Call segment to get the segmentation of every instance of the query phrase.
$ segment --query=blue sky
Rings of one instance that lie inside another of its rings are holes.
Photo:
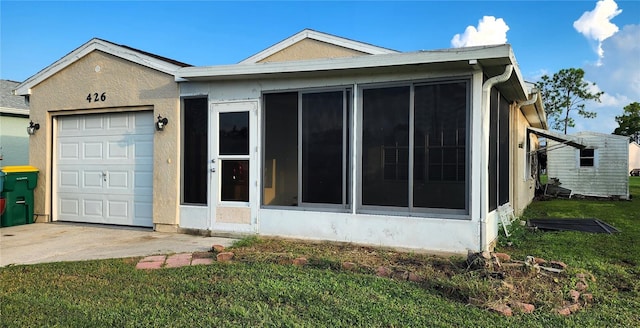
[[[611,133],[617,125],[613,117],[623,114],[622,108],[633,101],[640,101],[640,1],[416,1],[406,2],[366,1],[333,1],[311,2],[282,1],[234,2],[204,1],[69,1],[12,1],[0,0],[0,79],[23,81],[94,37],[101,38],[198,66],[236,63],[306,28],[401,51],[427,50],[486,43],[511,43],[525,80],[536,82],[542,74],[552,74],[563,68],[584,68],[587,79],[596,83],[605,94],[600,104],[587,104],[588,109],[598,111],[598,118],[589,120],[576,118],[576,127],[569,130],[569,134],[584,130]],[[457,34],[458,43],[452,42]]]

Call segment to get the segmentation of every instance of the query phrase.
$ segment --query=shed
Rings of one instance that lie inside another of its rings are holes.
[[[628,169],[629,137],[593,132],[581,132],[571,136],[583,145],[582,149],[568,146],[554,140],[548,140],[547,161],[548,178],[556,178],[561,183],[561,187],[570,189],[572,195],[580,195],[594,197],[608,197],[628,199],[629,195],[629,173]]]

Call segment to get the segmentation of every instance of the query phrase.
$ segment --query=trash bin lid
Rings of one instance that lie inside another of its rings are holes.
[[[31,166],[26,165],[28,166],[6,166],[2,168],[3,173],[8,173],[27,172],[36,172],[40,171],[35,167]]]

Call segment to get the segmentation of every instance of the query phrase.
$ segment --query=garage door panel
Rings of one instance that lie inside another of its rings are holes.
[[[138,140],[134,148],[134,158],[137,160],[141,160],[152,161],[153,157],[153,140]]]
[[[82,213],[83,217],[88,218],[103,218],[103,211],[104,203],[102,199],[90,198],[88,197],[83,199],[82,203]]]
[[[59,208],[61,213],[65,215],[66,216],[80,217],[80,203],[78,199],[66,199],[62,197],[59,198],[60,203]]]
[[[79,152],[80,146],[77,141],[66,141],[59,143],[59,147],[58,154],[59,152],[58,160],[78,160],[80,157],[80,150]]]
[[[107,146],[108,151],[105,160],[117,160],[128,159],[130,158],[129,154],[130,147],[132,147],[133,143],[132,141],[125,141],[119,140],[115,141],[108,141]]]
[[[90,190],[95,188],[101,191],[103,184],[103,175],[102,171],[84,170],[82,176],[83,177],[82,181],[81,188],[85,190],[88,189]]]
[[[131,121],[135,121],[135,116],[119,114],[113,114],[115,115],[111,115],[108,119],[108,129],[113,131],[114,130],[122,129],[126,130],[130,129],[133,125]]]
[[[57,192],[58,220],[126,225],[152,226],[153,162],[153,142],[154,124],[152,112],[101,114],[63,117],[59,118],[57,138]]]
[[[127,220],[129,217],[129,209],[130,205],[128,200],[107,200],[107,217],[118,220]]]
[[[130,190],[131,183],[130,182],[130,175],[129,171],[108,171],[108,181],[107,188],[112,189]]]
[[[67,188],[79,188],[80,184],[80,180],[78,171],[73,170],[75,171],[60,171],[59,177],[60,187]]]
[[[103,157],[103,143],[101,142],[85,142],[81,145],[83,150],[82,157],[84,159],[94,159],[101,160]]]

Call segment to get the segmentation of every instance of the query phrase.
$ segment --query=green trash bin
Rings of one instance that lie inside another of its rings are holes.
[[[8,166],[1,169],[5,175],[1,197],[4,198],[6,204],[4,213],[0,216],[0,227],[6,227],[33,223],[34,194],[33,191],[37,184],[38,169],[31,166]]]
[[[0,216],[4,213],[5,209],[5,200],[2,194],[3,190],[3,186],[5,173],[0,170]]]

